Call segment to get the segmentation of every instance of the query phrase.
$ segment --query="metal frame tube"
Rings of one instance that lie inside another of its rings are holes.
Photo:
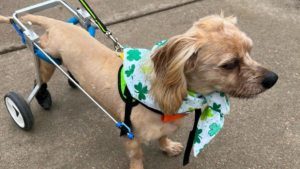
[[[34,56],[34,60],[36,73],[37,79],[37,83],[33,90],[29,96],[27,100],[27,103],[30,104],[33,98],[39,90],[42,84],[42,81],[41,76],[39,72],[39,63],[38,59],[40,59],[36,56],[35,55],[33,51],[32,52]]]
[[[36,84],[36,85],[33,90],[29,96],[27,100],[28,106],[30,104],[33,98],[39,90],[41,87],[41,85],[40,84]]]
[[[47,9],[52,8],[58,5],[61,5],[66,8],[68,12],[69,12],[79,20],[80,20],[76,12],[73,8],[71,8],[68,4],[61,0],[50,0],[45,2],[44,2],[21,9],[16,11],[13,15],[14,20],[15,22],[21,29],[25,35],[25,39],[27,48],[33,53],[34,57],[34,61],[37,78],[37,83],[27,100],[27,103],[30,104],[33,98],[39,90],[42,84],[42,81],[41,76],[39,72],[39,59],[35,54],[34,49],[33,42],[38,42],[39,40],[39,36],[35,34],[30,25],[29,28],[28,28],[17,18],[25,14],[33,14]]]
[[[75,84],[77,88],[78,88],[91,100],[108,116],[113,121],[117,124],[118,123],[108,112],[93,99],[82,87],[75,82],[76,81],[72,79],[58,64],[45,52],[44,52],[42,48],[34,42],[33,41],[33,45],[39,49],[55,66],[69,79]]]
[[[80,23],[86,23],[85,27],[89,25],[89,23],[84,21],[83,19],[78,16],[80,15],[76,13],[76,11],[67,4],[61,0],[48,0],[48,1],[41,3],[25,8],[16,11],[13,15],[14,20],[16,23],[20,28],[25,36],[26,45],[33,54],[35,54],[34,49],[35,46],[38,49],[57,67],[67,78],[73,82],[75,86],[79,89],[93,102],[113,121],[116,123],[118,127],[124,126],[129,129],[129,133],[128,134],[127,132],[128,138],[132,139],[133,135],[128,127],[124,124],[120,122],[118,122],[99,104],[72,78],[54,61],[52,57],[47,54],[39,45],[39,36],[35,34],[35,32],[31,29],[26,27],[18,18],[18,17],[23,15],[24,14],[28,13],[32,14],[38,12],[54,7],[58,5],[62,5],[64,7],[74,16],[78,19]],[[37,72],[38,81],[36,85],[27,100],[27,102],[29,105],[33,98],[39,90],[41,86],[42,81],[41,76],[39,72],[39,61],[37,56],[34,56],[36,72]],[[114,38],[111,33],[107,35],[115,44],[115,48],[117,46],[122,49],[124,47],[118,43],[117,39]],[[92,18],[91,20],[90,18],[91,22],[93,22]],[[98,27],[97,23],[95,25]]]
[[[54,7],[58,5],[62,5],[63,7],[67,8],[67,12],[68,11],[78,19],[80,20],[80,19],[77,14],[75,10],[72,8],[66,3],[64,1],[58,0],[51,0],[41,3],[28,7],[15,11],[15,14],[14,12],[13,17],[15,21],[24,31],[28,31],[27,27],[25,27],[23,23],[17,18],[23,15],[21,14],[33,14],[50,8]]]

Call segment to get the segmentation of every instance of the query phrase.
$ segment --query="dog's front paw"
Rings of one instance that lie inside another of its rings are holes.
[[[174,156],[178,155],[182,152],[183,148],[182,144],[178,142],[174,142],[170,141],[171,142],[167,142],[169,143],[163,147],[161,147],[162,150],[166,152],[169,156]]]

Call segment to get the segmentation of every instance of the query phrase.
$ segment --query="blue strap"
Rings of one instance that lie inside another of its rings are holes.
[[[35,55],[47,62],[47,63],[52,64],[54,64],[42,53],[44,52],[42,52],[36,48],[34,48]],[[13,19],[10,19],[11,24],[13,25],[15,29],[22,38],[22,43],[25,44],[26,44],[25,37],[18,27],[15,25],[17,24],[15,24]],[[94,27],[90,26],[88,27],[88,31],[92,37],[95,37],[95,33],[96,29]],[[79,22],[79,20],[75,17],[74,17],[70,19],[66,22],[69,23],[78,24]],[[62,63],[63,62],[59,59],[54,58],[48,54],[56,64],[61,65]]]
[[[36,48],[34,48],[35,55],[42,59],[48,63],[53,64],[41,51]],[[54,58],[52,57],[48,54],[51,58],[56,64],[61,65],[62,63],[63,62],[59,59]]]
[[[25,42],[25,38],[23,34],[19,29],[14,22],[14,20],[12,19],[10,19],[11,24],[13,25],[15,29],[19,34],[22,38],[22,43],[25,44],[27,44]]]
[[[41,51],[34,47],[34,49],[35,55],[42,59],[51,64],[53,64]],[[15,24],[13,19],[10,19],[11,24],[13,25],[15,29],[22,38],[22,43],[25,44],[26,44],[25,37],[18,27],[15,25],[17,24]],[[54,58],[49,55],[52,59],[53,60],[59,65],[63,64],[62,63],[60,59],[58,59]]]

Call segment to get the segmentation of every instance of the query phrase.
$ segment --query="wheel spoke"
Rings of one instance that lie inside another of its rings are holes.
[[[17,111],[16,108],[13,106],[12,106],[14,109],[16,113],[17,118],[19,115],[18,109]]]

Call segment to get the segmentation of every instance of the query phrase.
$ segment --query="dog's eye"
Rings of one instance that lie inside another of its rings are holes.
[[[231,70],[237,67],[238,66],[238,62],[236,60],[235,62],[227,64],[226,64],[222,66],[224,69]]]

